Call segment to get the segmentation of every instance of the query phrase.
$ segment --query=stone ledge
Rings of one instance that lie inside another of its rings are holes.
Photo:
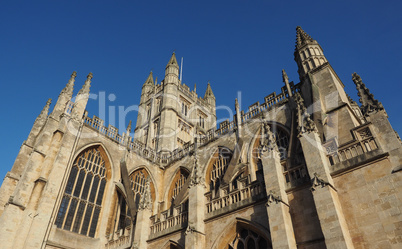
[[[388,157],[390,153],[385,153],[380,149],[376,149],[378,150],[371,151],[353,158],[349,159],[333,165],[330,168],[331,172],[331,176],[335,177],[344,174],[362,167],[368,166],[371,163],[373,163],[377,161],[382,160]]]

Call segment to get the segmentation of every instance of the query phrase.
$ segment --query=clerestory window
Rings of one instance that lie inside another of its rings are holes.
[[[72,167],[64,193],[60,207],[57,216],[55,224],[59,228],[90,237],[95,237],[97,227],[106,184],[107,181],[106,176],[107,170],[105,165],[106,161],[102,155],[99,147],[92,147],[82,152],[75,160]]]

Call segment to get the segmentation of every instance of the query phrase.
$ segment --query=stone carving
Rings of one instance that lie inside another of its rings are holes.
[[[312,184],[311,189],[313,191],[315,191],[319,186],[324,187],[331,184],[329,184],[329,183],[325,181],[320,178],[319,177],[317,173],[314,173],[314,177],[311,180]]]
[[[317,130],[316,126],[314,122],[310,117],[310,115],[307,111],[307,109],[304,104],[304,101],[300,93],[296,93],[294,96],[294,100],[297,106],[297,110],[298,128],[297,126],[298,132],[298,134],[299,138],[303,134],[307,132],[308,133],[313,132],[317,132]]]
[[[276,141],[276,137],[272,132],[270,128],[270,125],[266,122],[264,123],[262,123],[261,134],[260,146],[260,150],[263,154],[265,152],[269,152],[273,151],[279,153],[278,147]]]
[[[279,196],[274,193],[275,192],[271,190],[268,195],[267,197],[267,201],[266,206],[270,206],[273,203],[278,204],[279,202],[283,202],[280,196]]]
[[[195,228],[190,226],[191,225],[188,225],[186,231],[185,230],[185,235],[195,232],[197,232]]]
[[[375,99],[373,94],[371,94],[369,90],[362,81],[361,77],[356,73],[352,73],[352,79],[355,84],[358,91],[358,96],[360,97],[359,101],[362,105],[361,106],[361,110],[364,116],[366,116],[372,113],[374,113],[384,109],[382,103]]]
[[[150,186],[150,180],[149,176],[146,180],[145,190],[142,196],[141,197],[139,204],[139,210],[143,210],[146,209],[151,210],[152,208],[152,200]]]
[[[191,187],[200,184],[204,184],[205,180],[199,168],[197,155],[195,152],[194,157],[194,167],[191,175],[189,180],[190,180],[189,186]]]

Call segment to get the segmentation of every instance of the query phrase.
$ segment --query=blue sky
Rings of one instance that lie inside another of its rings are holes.
[[[203,96],[209,79],[219,105],[232,106],[239,90],[242,94],[241,109],[245,109],[274,91],[279,92],[282,86],[281,69],[285,68],[291,81],[298,82],[297,67],[293,57],[295,41],[295,28],[299,25],[320,43],[328,60],[344,83],[346,91],[357,101],[358,97],[350,75],[356,71],[377,99],[383,103],[395,130],[402,133],[402,121],[400,96],[402,89],[400,75],[402,67],[400,46],[402,38],[402,4],[398,1],[289,1],[256,0],[252,1],[136,1],[132,0],[96,1],[69,1],[63,0],[41,1],[2,1],[0,8],[0,79],[3,96],[1,100],[2,128],[0,179],[11,169],[20,146],[27,136],[36,117],[40,112],[48,98],[52,98],[54,104],[73,71],[77,71],[75,94],[80,89],[88,73],[93,71],[91,93],[115,94],[116,100],[107,102],[108,106],[131,106],[139,103],[141,87],[151,69],[159,81],[163,79],[165,66],[174,50],[179,60],[184,56],[183,82],[192,87],[197,83],[197,93]],[[99,113],[96,100],[88,104],[89,117]],[[128,114],[128,119],[136,120],[136,112]],[[223,119],[226,113],[218,113],[218,118]]]

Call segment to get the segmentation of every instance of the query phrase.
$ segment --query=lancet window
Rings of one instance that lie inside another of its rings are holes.
[[[92,147],[82,152],[76,159],[73,164],[67,183],[59,210],[57,216],[55,224],[59,228],[91,237],[95,236],[102,204],[106,183],[107,182],[106,175],[107,171],[106,166],[106,161],[103,156],[100,147]]]

